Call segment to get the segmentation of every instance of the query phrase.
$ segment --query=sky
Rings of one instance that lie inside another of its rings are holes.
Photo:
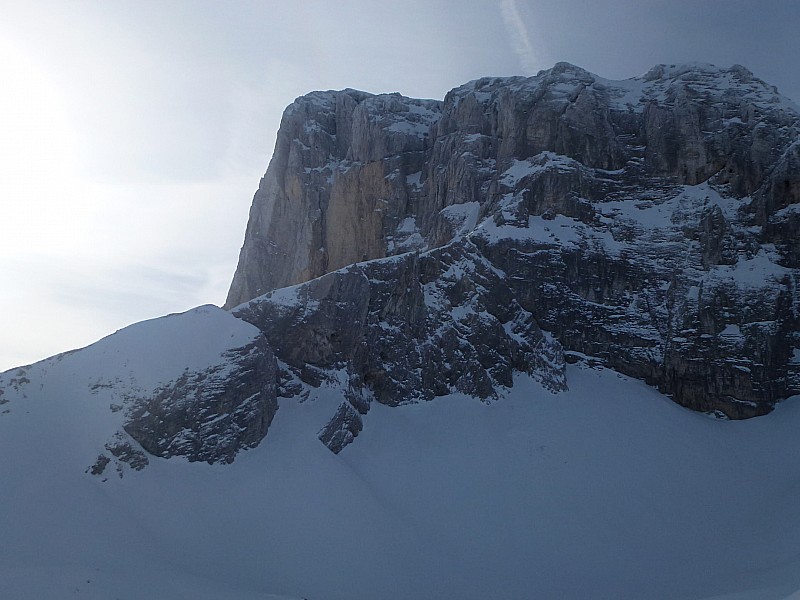
[[[128,324],[208,303],[222,305],[235,269],[252,197],[269,162],[282,111],[296,97],[313,90],[350,88],[440,99],[453,87],[483,76],[530,75],[566,60],[607,78],[620,79],[640,75],[659,63],[708,62],[722,66],[741,64],[800,103],[800,2],[793,0],[423,0],[384,4],[371,1],[139,0],[135,2],[88,0],[0,0],[0,261],[0,371],[90,343]]]

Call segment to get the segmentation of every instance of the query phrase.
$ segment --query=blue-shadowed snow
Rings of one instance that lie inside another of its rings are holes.
[[[250,600],[270,594],[319,599],[496,598],[785,598],[800,589],[799,451],[800,398],[789,399],[768,416],[746,421],[720,421],[683,409],[644,384],[609,371],[577,365],[568,368],[569,391],[554,395],[526,376],[517,376],[514,388],[501,400],[488,405],[460,394],[391,409],[374,402],[357,440],[338,455],[331,454],[316,437],[342,399],[324,384],[302,402],[284,399],[265,440],[256,449],[240,454],[231,466],[152,458],[147,468],[103,481],[84,472],[93,444],[102,444],[116,424],[107,402],[87,392],[86,382],[109,379],[121,362],[97,363],[98,356],[121,356],[144,337],[183,346],[202,330],[215,332],[202,364],[228,345],[248,341],[254,330],[225,313],[205,309],[197,313],[166,318],[163,334],[152,323],[125,330],[94,347],[29,367],[13,392],[13,371],[2,374],[10,400],[0,407],[0,471],[0,596],[10,598],[141,598]]]
[[[792,270],[777,264],[773,259],[778,257],[777,252],[767,252],[770,248],[766,245],[759,250],[757,254],[749,258],[742,258],[734,265],[718,265],[713,271],[711,275],[719,279],[730,279],[740,286],[745,287],[761,287],[769,281],[780,281],[785,277],[791,274]]]
[[[509,187],[514,187],[522,179],[531,175],[550,169],[566,171],[572,170],[581,166],[578,162],[566,156],[560,155],[550,151],[546,151],[524,160],[513,159],[511,166],[502,173],[500,177],[500,182]]]
[[[474,229],[477,223],[480,210],[480,203],[475,201],[451,205],[443,209],[440,214],[452,224],[454,228],[454,235],[462,235]]]
[[[414,188],[419,189],[422,187],[421,181],[422,171],[417,171],[417,172],[410,174],[406,176],[406,182],[409,186],[413,186]]]

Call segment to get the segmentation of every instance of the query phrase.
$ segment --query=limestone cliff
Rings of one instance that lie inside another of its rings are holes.
[[[657,66],[642,77],[612,82],[564,62],[534,77],[484,78],[454,89],[440,102],[352,91],[314,92],[295,101],[284,113],[273,159],[254,199],[241,256],[226,305],[236,313],[266,332],[279,360],[295,375],[345,366],[357,397],[367,392],[386,404],[461,388],[485,398],[509,377],[494,375],[491,366],[525,370],[530,363],[499,332],[477,350],[470,330],[484,332],[480,319],[467,324],[434,308],[420,290],[445,276],[444,257],[458,253],[461,271],[493,273],[490,284],[465,280],[463,292],[496,320],[492,332],[524,320],[527,333],[563,346],[570,361],[588,357],[653,384],[687,407],[737,418],[764,414],[779,400],[800,391],[800,270],[800,115],[796,106],[740,65],[723,70],[709,65]],[[400,254],[404,257],[347,269],[297,291],[291,320],[275,308],[275,289],[311,280],[351,264]],[[443,338],[430,337],[442,319],[474,348],[456,360]],[[416,312],[399,313],[373,305],[377,296],[385,307],[409,302]],[[440,346],[441,359],[430,359],[421,348]],[[394,315],[390,324],[374,315]],[[394,357],[386,348],[404,348]]]
[[[441,102],[405,98],[397,94],[376,96],[352,90],[338,92],[316,92],[297,99],[284,113],[272,160],[254,198],[241,257],[226,304],[228,308],[274,289],[298,283],[361,260],[371,259],[423,246],[413,222],[406,219],[423,203],[420,175],[429,154],[429,129],[439,119]]]

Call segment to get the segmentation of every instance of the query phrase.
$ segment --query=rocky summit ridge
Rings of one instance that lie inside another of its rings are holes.
[[[142,465],[130,451],[216,462],[233,460],[238,450],[259,444],[282,402],[301,400],[326,389],[342,399],[318,437],[337,453],[362,431],[372,401],[391,406],[458,392],[493,402],[514,385],[514,373],[529,373],[554,392],[568,388],[566,362],[600,364],[653,385],[682,405],[724,418],[748,418],[769,413],[777,402],[800,392],[800,108],[741,66],[723,69],[704,64],[656,66],[641,77],[611,82],[565,62],[531,77],[482,78],[451,90],[442,102],[352,90],[313,92],[297,99],[284,111],[273,157],[255,195],[238,265],[223,312],[183,319],[196,329],[208,321],[243,333],[200,368],[176,372],[157,386],[128,385],[117,408],[125,418],[92,469],[101,472],[111,461]],[[0,375],[8,400],[24,392],[25,369]]]

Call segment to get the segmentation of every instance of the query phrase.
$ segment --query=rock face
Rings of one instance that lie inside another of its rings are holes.
[[[320,439],[339,448],[342,439],[351,440],[361,429],[358,413],[365,414],[372,400],[391,406],[459,392],[487,400],[496,399],[503,389],[513,386],[513,372],[528,372],[554,391],[566,388],[563,355],[560,344],[542,332],[532,314],[521,306],[505,275],[486,260],[469,238],[462,238],[456,242],[423,254],[407,253],[393,258],[353,265],[301,285],[280,289],[236,309],[234,314],[263,330],[285,370],[283,379],[295,379],[313,386],[338,377],[349,410],[340,409]]]
[[[452,90],[442,103],[352,91],[316,92],[296,100],[285,112],[272,162],[256,193],[239,262],[226,306],[264,332],[289,379],[319,383],[336,368],[346,373],[348,403],[357,417],[372,398],[389,405],[457,390],[488,399],[510,384],[514,370],[539,371],[555,387],[564,386],[562,346],[573,360],[586,355],[624,373],[644,379],[689,408],[740,419],[766,413],[781,399],[800,391],[800,115],[796,106],[741,66],[721,70],[710,65],[658,66],[640,78],[611,82],[564,62],[531,78],[483,78]],[[356,435],[355,418],[344,412],[337,431]]]
[[[267,433],[268,428],[278,408],[276,393],[276,363],[273,353],[262,336],[249,345],[229,351],[223,355],[221,364],[199,371],[185,372],[177,379],[160,387],[146,396],[134,398],[126,407],[124,430],[150,454],[162,457],[183,456],[192,461],[221,462],[230,463],[240,450],[257,446]]]
[[[241,257],[226,304],[228,308],[274,289],[298,283],[366,258],[376,258],[422,245],[413,223],[405,221],[412,207],[422,202],[420,176],[427,160],[429,128],[439,119],[441,102],[405,98],[397,94],[377,96],[353,90],[338,92],[315,92],[298,99],[285,110],[268,173],[262,180],[253,202]]]
[[[231,463],[238,452],[260,444],[277,410],[278,364],[271,348],[259,330],[215,306],[204,306],[182,313],[131,325],[85,348],[65,353],[26,367],[0,374],[0,414],[46,411],[58,419],[87,419],[80,443],[86,447],[87,474],[105,477],[112,471],[122,477],[126,470],[141,470],[151,462],[147,455],[165,458],[179,456],[191,461]]]

